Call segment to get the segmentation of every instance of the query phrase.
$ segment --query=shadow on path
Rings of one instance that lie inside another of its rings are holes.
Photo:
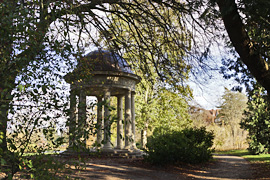
[[[201,179],[206,179],[213,180],[211,179],[222,180],[247,179],[252,179],[252,170],[250,164],[244,159],[240,157],[235,156],[223,155],[214,155],[215,161],[206,167],[196,166],[192,168],[188,167],[176,168],[168,171],[168,168],[161,169],[157,168],[151,168],[151,169],[136,167],[132,165],[128,164],[123,164],[117,161],[104,160],[94,161],[86,163],[86,168],[80,171],[76,170],[69,176],[75,179],[108,180],[170,180]]]
[[[78,171],[74,171],[74,174],[70,175],[71,178],[78,179],[100,180],[172,180],[177,179],[175,180],[187,179],[183,176],[179,177],[179,174],[173,173],[169,173],[165,171],[159,171],[151,169],[140,168],[127,165],[123,165],[119,163],[107,162],[102,162],[98,161],[100,162],[86,163],[86,168],[82,170]]]

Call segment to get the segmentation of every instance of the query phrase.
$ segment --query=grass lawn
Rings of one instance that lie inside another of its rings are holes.
[[[253,155],[252,155],[247,151],[249,150],[231,150],[227,151],[218,151],[214,153],[221,154],[226,154],[240,156],[246,159],[251,162],[269,163],[270,161],[270,154]]]
[[[249,150],[232,150],[228,151],[218,151],[214,153],[219,154],[226,154],[231,155],[240,156],[244,158],[250,162],[256,179],[266,179],[270,178],[270,154],[252,155],[247,151]]]

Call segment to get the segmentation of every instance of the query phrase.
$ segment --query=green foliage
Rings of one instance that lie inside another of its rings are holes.
[[[214,144],[215,148],[220,150],[231,149],[240,149],[248,147],[246,141],[247,133],[245,130],[241,129],[240,124],[241,121],[244,117],[244,111],[247,105],[247,97],[243,94],[239,92],[231,91],[225,88],[225,92],[222,96],[222,101],[221,105],[218,110],[218,114],[215,120],[215,123],[209,124],[207,125],[207,129],[213,131],[215,135]]]
[[[206,127],[206,129],[213,132],[215,136],[214,141],[214,148],[219,150],[234,149],[241,149],[247,147],[246,137],[247,139],[247,131],[240,128],[240,123],[244,116],[244,111],[247,105],[247,97],[243,94],[239,92],[236,92],[226,89],[222,97],[222,101],[220,109],[215,110],[207,110],[194,106],[190,108],[191,117],[193,121],[193,125],[196,127],[202,127],[200,126]]]
[[[28,170],[32,175],[33,179],[63,179],[56,173],[62,172],[65,168],[65,163],[62,162],[56,159],[57,158],[53,156],[55,155],[44,155],[40,154],[42,155],[38,155],[31,158],[30,159],[28,162],[32,162],[29,167],[29,164],[28,166],[29,170]]]
[[[197,129],[193,128],[189,128],[181,131],[169,131],[161,133],[155,133],[148,140],[146,153],[149,154],[144,158],[151,163],[160,165],[169,164],[175,164],[181,162],[192,163],[196,163],[205,162],[211,159],[213,150],[211,148],[213,144],[213,139],[214,137],[212,132],[207,132],[205,128],[201,128]]]
[[[56,137],[56,134],[63,134],[65,122],[61,119],[66,116],[68,102],[67,100],[66,87],[62,86],[63,81],[62,74],[68,71],[71,66],[69,60],[63,63],[72,53],[70,47],[66,46],[63,39],[58,38],[59,46],[55,46],[53,42],[57,41],[53,36],[49,20],[43,16],[48,9],[46,4],[42,10],[42,3],[37,1],[30,2],[12,1],[3,0],[0,5],[0,24],[4,26],[0,31],[0,107],[0,156],[1,162],[0,171],[11,179],[17,171],[33,176],[33,172],[27,170],[36,168],[32,161],[28,160],[24,155],[30,151],[41,154],[48,150],[60,147],[66,141],[61,137]],[[48,164],[44,163],[39,165],[40,168],[45,168]],[[26,167],[22,168],[24,164]]]
[[[220,107],[218,108],[221,108],[220,112],[218,116],[222,122],[222,124],[230,125],[232,129],[233,128],[239,125],[240,122],[243,117],[243,114],[245,109],[247,105],[247,97],[242,93],[238,92],[234,92],[227,89],[225,89],[225,91],[223,95],[222,96],[222,103]]]
[[[265,90],[261,86],[255,85],[255,89],[251,92],[250,92],[248,105],[248,109],[245,114],[246,114],[246,118],[241,122],[242,127],[248,131],[249,133],[249,151],[253,154],[269,153],[270,151],[270,133],[269,129],[270,125],[270,114],[268,109],[270,104],[269,105],[268,97],[265,93]]]
[[[188,105],[186,101],[187,97],[183,97],[185,95],[176,93],[171,90],[163,88],[161,88],[157,97],[156,96],[157,104],[155,107],[157,109],[156,124],[155,124],[157,128],[163,128],[171,130],[178,131],[185,128],[190,127],[191,123],[191,121],[188,112]]]
[[[191,67],[186,60],[186,52],[191,49],[190,33],[183,24],[179,23],[182,19],[180,14],[173,9],[165,7],[162,3],[154,4],[148,1],[139,1],[148,9],[147,13],[143,12],[138,16],[133,15],[142,8],[133,9],[132,7],[127,13],[134,19],[125,20],[126,15],[122,14],[112,14],[109,18],[109,23],[106,35],[101,33],[101,41],[110,49],[112,48],[121,52],[124,58],[128,61],[131,66],[133,71],[142,78],[140,83],[136,86],[136,120],[137,126],[142,132],[144,140],[147,133],[151,134],[154,129],[161,127],[167,129],[171,129],[178,130],[188,126],[190,122],[187,111],[187,105],[186,100],[191,94],[189,87],[186,83]],[[121,11],[121,6],[117,5],[111,7],[117,11]],[[169,34],[164,31],[164,27],[171,27]],[[142,140],[143,148],[146,141]],[[151,19],[155,16],[159,19]],[[123,52],[122,49],[129,49]],[[148,16],[149,13],[154,16]],[[106,39],[107,36],[112,38]]]
[[[246,14],[246,28],[249,36],[252,42],[254,42],[256,47],[260,49],[259,51],[263,58],[264,59],[269,63],[268,58],[270,39],[269,41],[270,26],[269,22],[267,19],[269,15],[270,11],[269,6],[270,6],[270,2],[266,0],[242,0],[242,4],[246,7],[241,11]]]
[[[188,78],[188,74],[191,67],[188,63],[185,58],[186,53],[191,49],[191,34],[188,30],[182,23],[181,13],[172,8],[166,7],[166,5],[162,3],[158,3],[156,4],[152,2],[144,0],[141,0],[135,3],[140,4],[137,8],[131,8],[123,14],[119,13],[113,14],[109,16],[108,27],[106,34],[102,34],[102,40],[107,47],[112,48],[118,51],[122,52],[122,48],[128,50],[123,53],[123,57],[132,65],[134,71],[139,75],[153,84],[157,83],[157,78],[172,86],[180,91],[180,93],[186,92],[186,87],[184,83],[178,83],[181,82],[185,82]],[[122,11],[121,5],[113,5],[112,8],[116,11]],[[127,18],[126,14],[127,12],[132,19]],[[140,15],[136,17],[135,13],[140,13]],[[142,9],[147,8],[147,12]],[[108,35],[111,39],[107,39]]]
[[[157,87],[157,85],[152,85],[144,79],[142,79],[142,82],[137,86],[136,91],[136,118],[137,128],[140,129],[142,134],[141,138],[141,142],[142,148],[144,148],[147,140],[147,136],[151,135],[155,129],[164,131],[169,130],[180,130],[190,126],[191,125],[191,121],[189,117],[188,110],[188,105],[184,96],[183,98],[183,94],[172,92],[172,90],[160,87]]]
[[[2,162],[7,162],[1,167],[1,171],[12,177],[17,171],[30,176],[34,176],[34,170],[38,168],[45,169],[49,169],[50,163],[53,163],[53,159],[47,159],[47,161],[37,166],[37,164],[33,164],[31,160],[25,156],[27,153],[32,152],[38,154],[36,158],[49,150],[56,150],[68,140],[64,138],[60,135],[64,134],[64,126],[65,122],[61,119],[66,116],[67,110],[67,103],[65,95],[61,94],[65,90],[53,84],[57,78],[57,74],[54,75],[48,70],[32,65],[28,70],[28,74],[24,76],[18,76],[20,86],[18,88],[13,90],[13,99],[11,102],[12,106],[9,110],[8,121],[8,125],[6,135],[7,149],[4,154],[1,154]],[[47,76],[48,72],[52,76]]]
[[[188,107],[187,103],[185,99],[181,94],[175,93],[170,90],[160,87],[156,89],[152,89],[148,86],[148,90],[144,90],[144,89],[140,83],[137,88],[136,105],[136,114],[137,112],[136,121],[139,129],[144,129],[146,122],[151,130],[161,127],[166,129],[177,130],[182,129],[190,125],[191,123],[188,112]]]

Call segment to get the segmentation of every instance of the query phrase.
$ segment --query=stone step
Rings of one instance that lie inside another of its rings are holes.
[[[76,155],[80,154],[80,156],[88,156],[93,153],[97,153],[102,155],[107,156],[114,158],[140,158],[144,156],[146,154],[142,151],[137,149],[136,150],[120,149],[112,149],[108,150],[102,150],[99,152],[96,150],[90,150],[87,152],[75,152],[71,150],[67,150],[59,154],[61,156],[78,156]]]
[[[138,158],[143,157],[144,153],[143,151],[139,150],[114,150],[114,152],[106,155],[109,155],[110,157],[114,157],[118,158],[116,157],[125,158]]]

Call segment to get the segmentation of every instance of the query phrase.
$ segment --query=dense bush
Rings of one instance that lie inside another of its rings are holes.
[[[146,154],[145,159],[149,162],[155,164],[163,165],[164,164],[174,164],[179,162],[196,163],[204,162],[209,160],[212,156],[212,150],[211,148],[213,144],[213,140],[214,136],[212,132],[207,132],[203,127],[198,129],[192,128],[185,129],[181,131],[176,131],[164,133],[154,133],[148,140]]]
[[[249,94],[248,111],[245,112],[246,118],[241,122],[241,126],[246,130],[247,130],[249,134],[248,137],[249,149],[248,147],[249,152],[253,154],[257,154],[270,153],[270,133],[269,129],[270,125],[270,114],[269,107],[270,105],[268,100],[269,98],[265,92],[263,88],[255,86],[254,90]]]

